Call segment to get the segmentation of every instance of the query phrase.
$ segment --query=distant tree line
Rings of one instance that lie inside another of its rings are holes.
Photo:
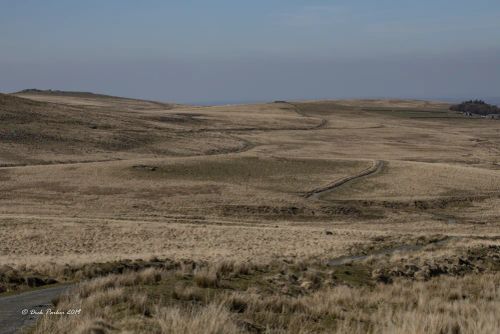
[[[494,105],[489,104],[481,100],[469,100],[471,101],[466,101],[456,105],[451,106],[449,110],[457,111],[485,116],[491,114],[500,114],[500,108]]]

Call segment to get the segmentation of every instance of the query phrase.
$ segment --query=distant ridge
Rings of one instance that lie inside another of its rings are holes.
[[[90,92],[57,90],[49,89],[45,90],[34,88],[26,89],[17,92],[11,93],[11,95],[30,98],[30,97],[39,96],[67,97],[95,99],[107,99],[113,102],[117,100],[134,101],[146,102],[155,104],[162,107],[171,108],[177,104],[173,103],[154,101],[135,98],[116,96],[109,95]]]
[[[44,90],[33,88],[29,89],[26,89],[13,93],[15,95],[20,94],[43,95],[54,95],[63,96],[86,97],[90,97],[97,98],[95,97],[104,98],[116,98],[113,96],[88,92],[73,91],[51,90],[53,89]],[[129,98],[124,98],[127,99]]]

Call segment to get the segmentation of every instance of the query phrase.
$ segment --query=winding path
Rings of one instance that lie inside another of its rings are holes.
[[[345,177],[335,181],[327,185],[322,187],[316,188],[304,194],[304,198],[317,198],[321,195],[325,193],[330,192],[343,185],[347,183],[355,180],[361,178],[373,175],[378,173],[382,170],[385,165],[385,162],[381,160],[375,160],[372,166],[366,169],[355,175]]]

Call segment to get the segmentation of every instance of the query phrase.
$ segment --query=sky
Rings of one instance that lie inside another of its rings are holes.
[[[496,0],[322,0],[162,0],[85,0],[0,0],[0,92],[10,92],[28,88],[89,91],[115,95],[185,103],[222,103],[282,100],[389,97],[404,98],[500,98],[500,1]]]

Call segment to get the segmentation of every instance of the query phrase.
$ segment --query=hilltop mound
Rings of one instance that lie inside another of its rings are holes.
[[[51,160],[53,155],[61,158],[69,155],[76,160],[84,154],[89,154],[122,151],[127,151],[149,143],[155,136],[147,132],[147,125],[138,114],[131,122],[131,115],[127,115],[77,106],[35,100],[8,94],[0,94],[0,158],[0,164],[21,163],[35,159],[40,160],[39,156],[44,156],[43,160]]]
[[[48,102],[67,105],[80,106],[106,107],[112,109],[121,110],[125,109],[139,111],[137,110],[162,109],[173,109],[176,105],[175,104],[152,101],[130,98],[114,96],[89,92],[54,90],[26,89],[12,94],[17,96],[27,98],[31,100]]]
[[[26,89],[13,93],[19,95],[34,95],[65,96],[69,97],[92,98],[116,98],[116,97],[109,95],[93,93],[93,92],[72,91],[54,90],[50,89],[46,90],[42,90],[34,88],[30,89]],[[124,99],[133,100],[129,98],[124,98],[120,97],[122,99]]]
[[[141,157],[152,157],[165,154],[180,155],[214,154],[221,151],[238,151],[246,147],[245,142],[227,134],[216,131],[204,131],[206,127],[221,128],[232,125],[235,121],[215,116],[210,119],[201,119],[190,109],[186,112],[173,111],[174,106],[155,102],[115,97],[101,97],[97,94],[72,92],[25,90],[22,94],[0,94],[0,166],[44,164],[88,161],[118,160]],[[252,121],[252,115],[248,116],[244,124]],[[293,113],[296,121],[300,118]],[[263,123],[259,118],[256,123]],[[276,111],[281,116],[280,109]]]
[[[20,97],[12,95],[0,93],[0,107],[10,106],[17,105],[25,104],[30,105],[40,105],[40,102]]]
[[[0,119],[2,122],[1,126],[11,123],[25,123],[31,121],[39,121],[42,115],[41,108],[45,108],[49,105],[44,102],[36,101],[10,95],[0,93]]]

